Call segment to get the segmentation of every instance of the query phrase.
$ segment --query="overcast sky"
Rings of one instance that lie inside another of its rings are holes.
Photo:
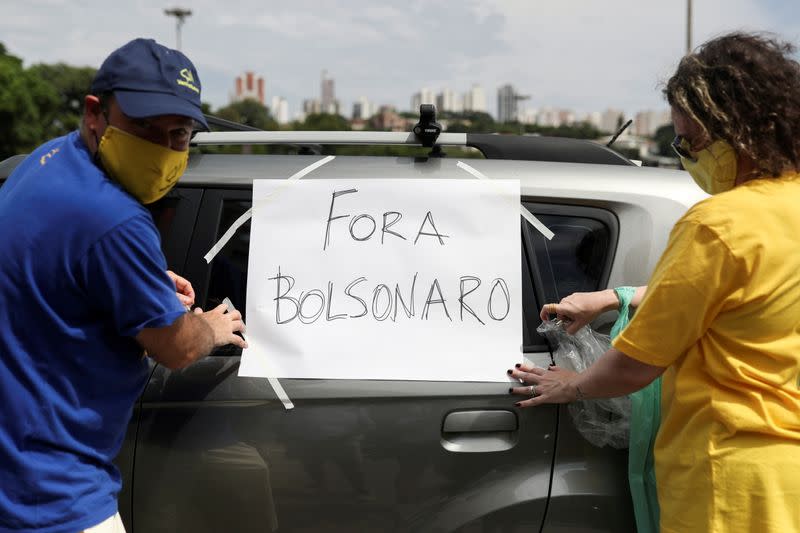
[[[349,116],[353,100],[363,95],[378,104],[390,104],[407,111],[412,93],[423,87],[464,92],[474,83],[484,86],[491,113],[495,112],[497,87],[509,83],[532,98],[525,106],[570,108],[581,113],[615,107],[631,114],[642,109],[665,109],[658,85],[670,75],[684,51],[686,39],[686,0],[446,0],[437,2],[413,0],[296,0],[286,1],[242,0],[180,0],[178,5],[194,11],[182,29],[183,50],[197,66],[203,86],[203,99],[216,107],[227,104],[236,76],[249,69],[266,79],[267,101],[276,94],[287,98],[293,116],[305,98],[319,97],[320,72],[325,68],[334,79],[344,114]],[[98,66],[110,51],[135,37],[146,36],[175,47],[175,21],[163,14],[163,9],[177,4],[156,0],[1,0],[0,41],[28,65],[38,62]],[[770,31],[800,45],[800,0],[694,0],[693,44],[734,29]]]

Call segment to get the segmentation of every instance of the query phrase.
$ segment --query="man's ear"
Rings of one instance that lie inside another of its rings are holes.
[[[87,128],[99,136],[102,135],[106,125],[106,121],[103,112],[102,106],[98,97],[94,95],[86,95],[84,99],[84,122]]]

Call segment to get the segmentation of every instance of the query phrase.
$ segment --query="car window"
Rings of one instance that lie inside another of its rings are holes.
[[[609,229],[600,221],[581,217],[548,215],[538,215],[543,223],[554,232],[557,238],[538,242],[536,248],[535,261],[542,275],[546,292],[555,290],[547,301],[557,301],[575,292],[595,291],[599,288],[610,240]]]
[[[591,266],[592,261],[606,253],[607,243],[597,238],[602,232],[602,223],[595,229],[595,233],[586,229],[588,223],[575,217],[546,217],[542,215],[543,220],[553,225],[553,230],[564,234],[564,242],[549,247],[544,254],[536,253],[537,261],[544,261],[550,267],[546,270],[559,272],[555,280],[553,274],[546,278],[551,283],[560,283],[561,290],[566,290],[570,287],[587,287],[599,279],[595,272],[599,268]],[[228,297],[237,309],[241,311],[246,322],[246,296],[248,257],[251,225],[249,221],[238,229],[231,239],[218,254],[212,263],[206,302],[206,307],[213,307]],[[545,341],[535,331],[539,323],[538,313],[539,305],[536,298],[529,254],[523,245],[522,254],[523,344],[525,352],[535,352],[547,349]],[[251,206],[251,199],[224,199],[216,231],[217,239]],[[523,231],[532,228],[528,222],[522,219]]]
[[[251,223],[249,220],[240,227],[230,240],[216,256],[212,263],[207,300],[207,307],[211,307],[220,303],[227,297],[231,300],[232,304],[240,310],[246,322],[246,287]],[[224,199],[217,230],[217,237],[221,236],[235,221],[251,207],[251,200],[240,200]]]
[[[605,287],[616,247],[618,220],[608,211],[590,207],[526,203],[526,207],[540,219],[556,236],[549,241],[533,229],[525,237],[531,254],[530,264],[540,303],[557,302],[575,292],[589,292]]]
[[[176,195],[169,195],[153,203],[146,206],[152,217],[161,237],[162,243],[169,240],[178,206],[180,202],[180,197]]]
[[[161,199],[147,206],[161,239],[161,247],[167,261],[168,268],[184,276],[184,265],[202,195],[202,189],[179,188],[174,189]]]

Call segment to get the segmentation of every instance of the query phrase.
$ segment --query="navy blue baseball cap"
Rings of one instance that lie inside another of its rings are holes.
[[[207,131],[208,126],[201,109],[201,85],[196,69],[190,60],[182,53],[159,44],[153,39],[138,38],[117,49],[108,56],[97,72],[91,85],[90,92],[96,95],[107,92],[113,92],[116,101],[125,115],[135,118],[143,118],[170,114],[190,117],[202,125]]]

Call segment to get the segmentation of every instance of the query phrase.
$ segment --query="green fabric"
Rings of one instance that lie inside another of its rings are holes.
[[[656,485],[653,447],[660,423],[661,391],[661,376],[646,387],[631,394],[630,442],[629,449],[628,475],[638,533],[659,533],[659,509]],[[613,289],[620,301],[619,316],[610,333],[612,339],[620,333],[630,320],[630,303],[636,291],[635,287],[621,287]]]

